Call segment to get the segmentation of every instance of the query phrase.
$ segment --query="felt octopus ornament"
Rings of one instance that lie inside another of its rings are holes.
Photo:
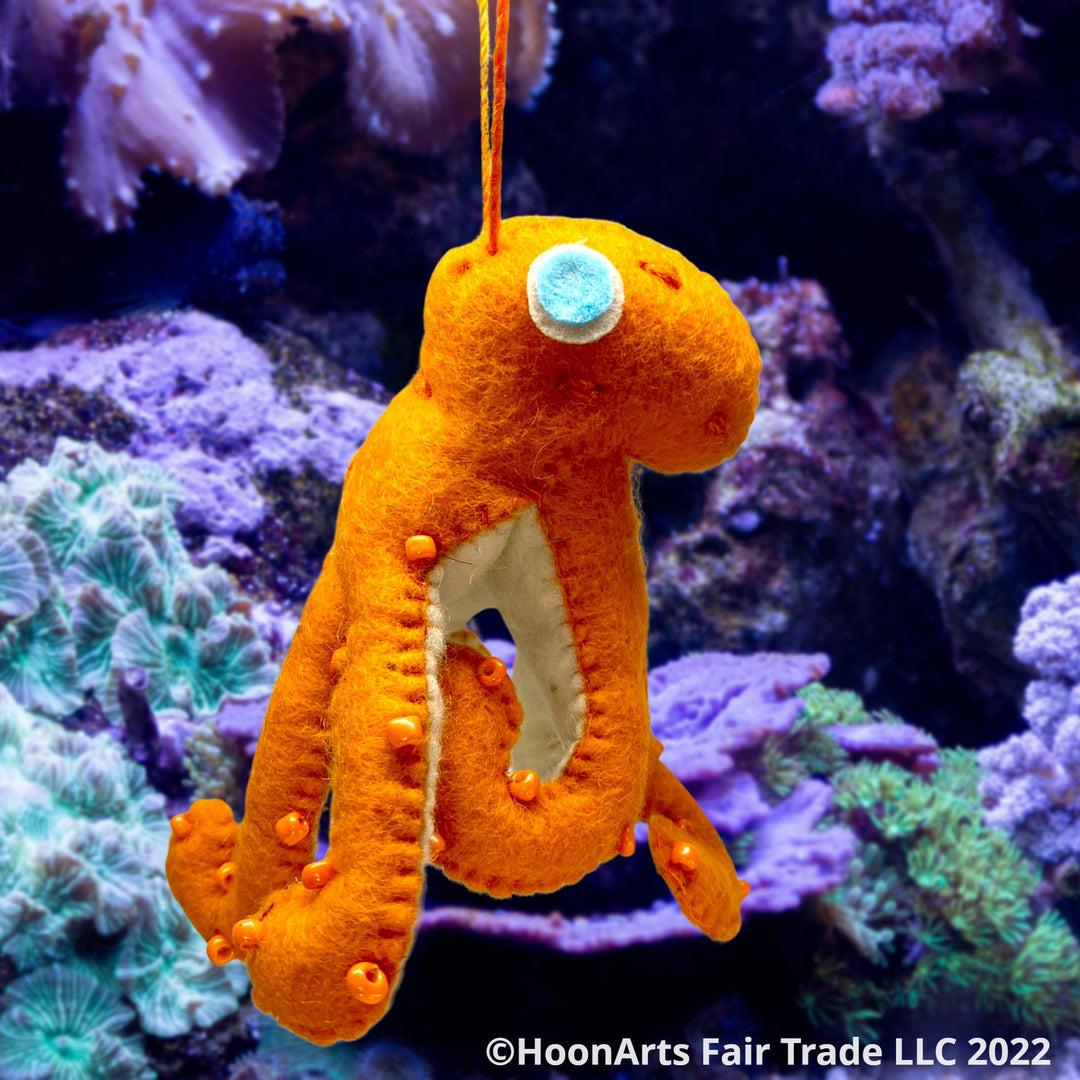
[[[707,816],[659,758],[662,747],[650,734],[646,679],[647,599],[631,473],[636,462],[665,473],[705,470],[728,458],[743,441],[756,409],[760,360],[747,324],[717,282],[676,252],[612,222],[541,217],[499,220],[508,0],[499,0],[493,53],[489,48],[487,0],[480,0],[484,222],[480,237],[442,257],[427,289],[419,370],[375,425],[346,472],[337,531],[272,694],[254,761],[242,824],[224,802],[204,799],[173,819],[167,871],[172,890],[218,963],[241,959],[251,975],[255,1005],[315,1044],[358,1038],[387,1012],[412,944],[427,864],[492,897],[554,891],[635,847],[634,823],[647,822],[652,859],[688,918],[715,940],[734,937],[747,891]],[[478,611],[499,610],[518,647],[512,675],[466,626]],[[328,851],[315,859],[320,820],[332,788]]]

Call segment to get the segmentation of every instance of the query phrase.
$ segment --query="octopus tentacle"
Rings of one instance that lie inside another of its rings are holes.
[[[660,745],[656,743],[646,803],[641,819],[648,823],[650,849],[656,868],[667,883],[685,916],[710,937],[724,942],[733,938],[740,928],[740,904],[749,891],[749,885],[738,878],[732,861],[709,819],[683,785],[659,759]]]
[[[332,662],[342,618],[342,604],[331,552],[309,599],[268,707],[247,791],[244,824],[236,825],[230,808],[220,800],[199,800],[184,814],[174,819],[166,870],[171,889],[195,927],[207,940],[220,935],[229,942],[235,922],[259,905],[268,892],[298,878],[305,863],[310,861],[317,838],[319,819],[328,789],[328,755],[323,720],[333,687]],[[290,815],[295,815],[295,826],[285,835],[292,843],[283,843],[278,827],[285,833]]]
[[[422,835],[427,788],[429,716],[426,700],[425,654],[427,587],[404,546],[364,544],[358,561],[366,579],[390,583],[386,591],[356,587],[345,615],[349,625],[346,652],[326,716],[334,799],[327,860],[307,867],[300,880],[265,897],[255,917],[261,928],[261,939],[246,960],[253,982],[253,1002],[295,1032],[318,1044],[359,1037],[387,1011],[411,946],[423,885]]]
[[[636,820],[644,798],[648,767],[649,723],[640,676],[645,664],[644,611],[646,603],[637,553],[607,538],[636,534],[639,524],[630,497],[629,466],[619,461],[600,468],[601,482],[584,485],[567,477],[553,489],[541,512],[532,507],[492,532],[486,558],[472,546],[450,553],[470,567],[467,592],[480,598],[461,605],[457,616],[467,616],[479,603],[506,601],[505,615],[519,645],[513,683],[491,690],[478,677],[483,656],[468,648],[448,646],[442,667],[446,717],[435,803],[438,834],[446,846],[437,864],[450,876],[494,896],[551,891],[579,878],[618,852],[622,832]],[[579,528],[582,519],[591,522],[588,535]]]

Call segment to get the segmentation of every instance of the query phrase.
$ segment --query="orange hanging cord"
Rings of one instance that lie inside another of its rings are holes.
[[[489,0],[478,0],[480,24],[482,181],[483,213],[483,231],[488,253],[494,255],[498,249],[498,239],[501,220],[501,195],[503,124],[506,94],[506,69],[508,42],[509,0],[497,0],[496,17],[496,38],[493,55],[490,41]],[[492,87],[489,100],[489,79]]]

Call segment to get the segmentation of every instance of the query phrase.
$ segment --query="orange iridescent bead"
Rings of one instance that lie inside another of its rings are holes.
[[[298,812],[293,811],[283,816],[275,823],[275,832],[279,840],[286,846],[294,846],[300,843],[309,833],[310,827]]]
[[[347,647],[343,645],[333,651],[330,662],[330,667],[331,673],[335,678],[340,676],[345,667],[347,660]]]
[[[232,946],[226,937],[221,934],[215,934],[207,941],[207,954],[209,958],[215,965],[222,966],[233,960],[235,956]]]
[[[430,837],[429,848],[431,858],[435,859],[445,852],[446,848],[446,842],[437,832],[433,832]]]
[[[346,983],[349,990],[362,1003],[372,1005],[379,1003],[387,997],[389,990],[389,983],[383,971],[374,962],[360,962],[351,967],[346,976]]]
[[[741,897],[744,899],[748,896],[751,891],[751,886],[746,880],[739,879],[739,884]]]
[[[530,803],[536,799],[540,790],[541,782],[537,773],[532,770],[525,769],[514,772],[511,776],[509,782],[509,790],[512,797],[520,803]]]
[[[501,660],[495,657],[488,657],[481,661],[477,668],[477,675],[479,683],[486,689],[492,689],[501,685],[505,680],[507,676],[506,664]]]
[[[437,547],[432,537],[425,535],[419,534],[409,537],[405,542],[404,547],[407,560],[413,562],[435,559],[437,553]]]
[[[174,836],[179,840],[185,839],[193,833],[194,825],[185,814],[178,814],[171,818],[170,825]]]
[[[674,865],[688,871],[693,871],[698,866],[700,859],[700,853],[694,845],[683,842],[678,842],[673,845],[670,855],[670,862]]]
[[[620,834],[617,849],[618,853],[623,856],[629,856],[633,855],[636,849],[636,841],[634,833],[634,827],[631,825],[627,825],[622,830]]]
[[[304,887],[310,890],[319,889],[323,887],[335,876],[337,872],[330,859],[318,860],[304,866],[301,875],[301,880]]]
[[[219,887],[224,891],[228,891],[232,886],[235,880],[236,866],[234,862],[229,861],[220,865],[215,872],[215,880]]]
[[[234,925],[232,933],[233,944],[238,948],[249,950],[257,948],[262,941],[264,930],[262,923],[258,920],[251,918],[246,918],[239,921]]]
[[[387,738],[392,748],[396,750],[419,745],[423,742],[424,735],[421,721],[416,717],[398,717],[387,722],[386,729]]]

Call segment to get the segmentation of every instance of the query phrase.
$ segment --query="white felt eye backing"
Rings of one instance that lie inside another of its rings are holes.
[[[586,343],[595,341],[607,334],[620,320],[624,302],[623,280],[615,267],[602,253],[581,244],[560,244],[550,248],[534,259],[528,271],[527,290],[530,316],[537,327],[548,337],[567,343]]]

